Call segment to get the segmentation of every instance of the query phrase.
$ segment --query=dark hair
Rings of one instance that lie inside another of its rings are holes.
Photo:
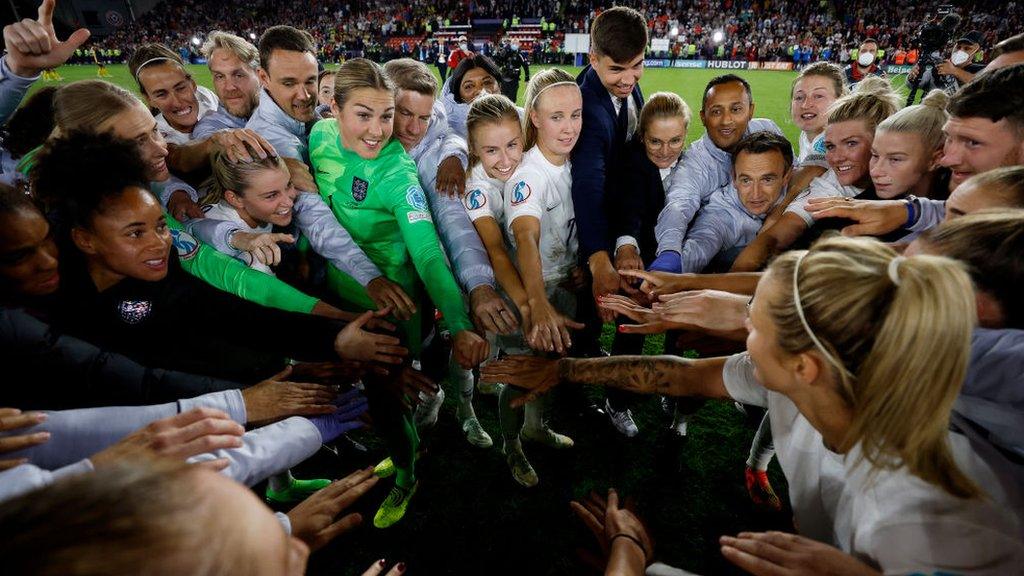
[[[997,122],[1005,118],[1020,138],[1024,139],[1024,63],[1019,63],[1012,66],[981,73],[971,82],[965,85],[951,97],[947,106],[947,111],[951,116],[963,118],[981,117]]]
[[[784,158],[786,172],[790,169],[794,157],[791,143],[784,137],[771,131],[761,130],[750,134],[742,138],[735,146],[732,152],[734,163],[741,153],[745,152],[749,154],[762,154],[777,150]]]
[[[92,134],[81,132],[73,132],[49,142],[40,154],[31,172],[31,177],[36,197],[57,214],[57,220],[67,227],[86,226],[109,198],[119,195],[128,187],[149,188],[145,164],[136,145],[132,142],[115,138],[109,134]]]
[[[4,144],[13,158],[17,159],[41,144],[48,138],[55,125],[53,101],[58,88],[53,86],[48,86],[42,88],[27,98],[22,106],[18,108],[10,118],[4,128]]]
[[[990,55],[990,60],[1007,53],[1024,51],[1024,33],[1021,33],[1002,40],[992,48]]]
[[[286,25],[277,25],[269,28],[261,35],[258,46],[259,50],[260,65],[264,70],[268,70],[270,56],[274,50],[280,50],[300,52],[308,52],[316,56],[316,47],[312,35],[306,31]]]
[[[20,190],[17,190],[4,184],[0,183],[0,216],[4,216],[22,210],[39,211],[34,203],[32,197]]]
[[[637,57],[644,54],[648,41],[646,20],[637,10],[623,6],[617,6],[604,11],[594,19],[591,30],[591,50],[595,55],[609,57],[618,64],[627,64]]]
[[[455,69],[451,77],[449,88],[453,95],[457,103],[464,103],[459,92],[459,87],[463,78],[468,71],[477,68],[482,68],[498,82],[501,78],[501,73],[494,61],[488,57],[481,54],[474,54],[473,56],[463,59]]]
[[[330,70],[325,68],[319,72],[318,76],[317,81],[318,86],[326,76],[335,74],[337,70]]]
[[[927,245],[937,248],[941,255],[955,259],[964,264],[977,288],[993,296],[1003,309],[1005,327],[1019,329],[1024,327],[1024,303],[1019,296],[1020,287],[1024,282],[1024,260],[1020,256],[1024,250],[1024,210],[1019,209],[1000,208],[981,211],[947,221],[923,234],[921,238]]]
[[[748,81],[741,77],[735,74],[724,74],[711,79],[706,86],[702,98],[702,104],[701,109],[703,110],[709,93],[712,88],[716,86],[734,82],[739,82],[744,88],[750,102],[753,103],[751,87]]]
[[[144,65],[148,66],[152,64],[163,63],[167,62],[178,65],[183,71],[187,77],[191,79],[191,75],[184,66],[181,56],[164,45],[153,43],[139,45],[128,60],[129,70],[136,82],[141,93],[145,95],[146,91],[139,79],[139,73]],[[155,59],[158,59],[154,62],[149,62]]]
[[[877,46],[879,46],[879,44],[878,40],[873,37],[867,37],[860,42],[859,46],[868,43],[873,43]]]

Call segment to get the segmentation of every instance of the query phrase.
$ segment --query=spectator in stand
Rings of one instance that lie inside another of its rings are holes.
[[[447,65],[448,69],[455,70],[462,61],[473,55],[469,48],[467,37],[463,35],[459,37],[457,47],[449,54]]]
[[[844,69],[848,86],[852,89],[860,81],[865,77],[871,75],[885,77],[885,72],[877,60],[877,56],[879,48],[877,39],[871,38],[866,38],[860,45],[858,50],[857,61],[846,65]]]

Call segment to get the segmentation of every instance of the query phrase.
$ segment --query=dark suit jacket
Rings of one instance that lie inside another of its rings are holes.
[[[617,171],[613,186],[609,186],[608,203],[610,211],[610,229],[615,238],[625,235],[632,236],[637,240],[641,256],[646,265],[656,258],[657,244],[654,231],[657,218],[665,204],[665,191],[659,169],[648,157],[642,142],[635,136],[627,145],[621,158],[622,169]]]
[[[619,125],[616,112],[609,93],[594,70],[588,65],[578,76],[576,80],[581,89],[583,101],[583,124],[579,139],[572,153],[572,191],[579,241],[579,257],[584,262],[596,251],[613,251],[615,238],[609,226],[609,206],[606,199],[607,192],[612,183],[619,181],[616,173],[622,169],[623,152],[626,146],[624,128]],[[638,84],[632,94],[638,114],[643,105],[643,97]]]

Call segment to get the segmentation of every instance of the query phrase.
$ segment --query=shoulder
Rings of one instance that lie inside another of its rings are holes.
[[[766,118],[753,118],[748,125],[748,132],[751,133],[759,131],[769,131],[780,135],[784,135],[781,129],[773,120]]]

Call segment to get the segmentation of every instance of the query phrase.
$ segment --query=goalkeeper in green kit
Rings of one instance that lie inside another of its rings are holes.
[[[416,166],[398,140],[390,140],[395,109],[394,88],[380,66],[364,58],[347,61],[338,71],[332,108],[335,118],[319,121],[312,130],[309,139],[310,158],[321,195],[359,246],[388,279],[400,285],[413,299],[395,308],[395,315],[402,323],[406,343],[416,356],[422,341],[420,312],[415,305],[423,287],[442,313],[453,336],[453,355],[460,365],[468,369],[487,359],[488,343],[474,331],[461,292],[443,253],[425,196],[418,179]],[[400,521],[416,488],[415,463],[418,438],[409,405],[380,387],[369,385],[366,390],[375,424],[382,430],[391,458],[378,466],[377,473],[383,477],[397,471],[395,486],[375,516],[374,525],[382,529]],[[328,271],[329,286],[347,302],[362,309],[376,308],[362,284],[332,266]]]

